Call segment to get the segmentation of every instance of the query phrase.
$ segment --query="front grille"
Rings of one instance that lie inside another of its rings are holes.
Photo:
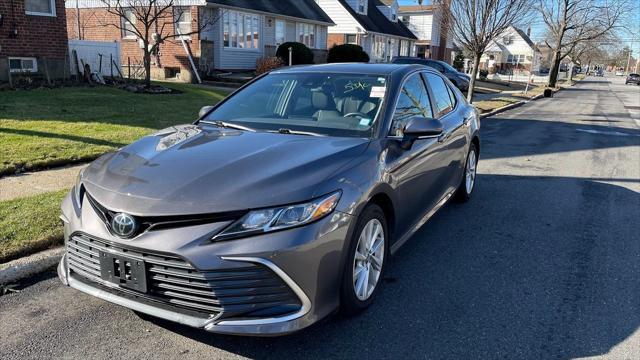
[[[284,315],[299,310],[301,306],[300,300],[279,276],[268,268],[258,264],[238,262],[238,268],[210,271],[199,271],[190,264],[178,257],[161,254],[154,254],[112,243],[83,234],[73,234],[67,242],[67,261],[71,273],[94,282],[105,283],[101,278],[100,261],[100,252],[107,252],[133,259],[144,261],[146,268],[147,292],[136,294],[153,301],[159,301],[169,305],[177,312],[198,313],[208,316],[217,316],[221,318],[239,317],[244,318]],[[126,289],[121,289],[129,293],[133,291]]]

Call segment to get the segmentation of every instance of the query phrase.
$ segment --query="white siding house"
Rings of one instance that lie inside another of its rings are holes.
[[[397,0],[315,0],[336,25],[328,28],[328,46],[350,43],[362,46],[363,50],[368,53],[371,62],[386,62],[397,56],[409,56],[416,38],[398,19],[398,5]]]
[[[481,68],[488,70],[491,73],[496,73],[506,75],[510,75],[520,73],[537,73],[540,69],[543,58],[542,54],[536,45],[532,42],[527,33],[521,30],[511,26],[497,38],[493,40],[487,49],[481,59]]]
[[[436,7],[432,5],[412,5],[410,6],[400,6],[398,10],[399,19],[406,25],[417,38],[416,45],[415,56],[423,58],[429,58],[447,61],[450,61],[453,44],[451,36],[442,36],[441,27],[441,11]]]

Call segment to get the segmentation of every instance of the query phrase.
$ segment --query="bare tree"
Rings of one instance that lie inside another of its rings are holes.
[[[497,38],[510,26],[521,26],[529,22],[532,7],[529,0],[445,0],[442,7],[443,17],[442,31],[447,31],[452,35],[454,42],[466,52],[472,55],[473,61],[470,83],[466,99],[471,103],[481,57],[491,41]]]
[[[564,58],[573,53],[579,44],[601,38],[610,34],[615,30],[624,13],[628,8],[628,0],[604,0],[600,1],[586,0],[538,0],[538,9],[545,23],[550,38],[546,43],[552,51],[551,67],[548,86],[555,87],[561,62]]]
[[[169,39],[176,39],[182,36],[188,36],[199,33],[206,28],[216,23],[220,17],[212,12],[207,16],[200,16],[197,20],[197,26],[192,26],[187,29],[180,30],[179,24],[190,7],[181,7],[178,0],[100,0],[105,6],[108,13],[117,16],[118,22],[108,21],[101,25],[114,27],[125,33],[135,36],[142,43],[143,57],[143,64],[145,71],[145,84],[148,88],[151,83],[151,58],[153,54],[157,54],[161,45]]]

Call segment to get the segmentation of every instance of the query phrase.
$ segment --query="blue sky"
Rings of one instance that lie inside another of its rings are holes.
[[[628,20],[628,26],[633,29],[630,31],[623,31],[618,34],[625,44],[631,46],[633,50],[633,55],[637,58],[640,54],[640,0],[635,5],[635,10],[631,12],[631,16]],[[534,42],[541,41],[544,39],[545,26],[541,18],[539,19],[535,19],[532,25],[532,32],[531,37]],[[398,0],[400,5],[415,5],[419,2],[415,0]],[[430,4],[432,1],[424,0],[423,4]]]

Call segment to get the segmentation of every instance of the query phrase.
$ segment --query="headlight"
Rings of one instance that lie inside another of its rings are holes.
[[[337,191],[306,203],[285,206],[251,211],[235,222],[230,225],[211,239],[215,241],[224,240],[264,233],[304,225],[317,220],[331,213],[336,207],[341,195],[341,191]]]
[[[82,199],[84,191],[82,187],[82,179],[84,171],[84,167],[83,169],[79,171],[78,176],[77,174],[76,182],[73,189],[73,193],[77,204],[80,206],[82,205]]]

